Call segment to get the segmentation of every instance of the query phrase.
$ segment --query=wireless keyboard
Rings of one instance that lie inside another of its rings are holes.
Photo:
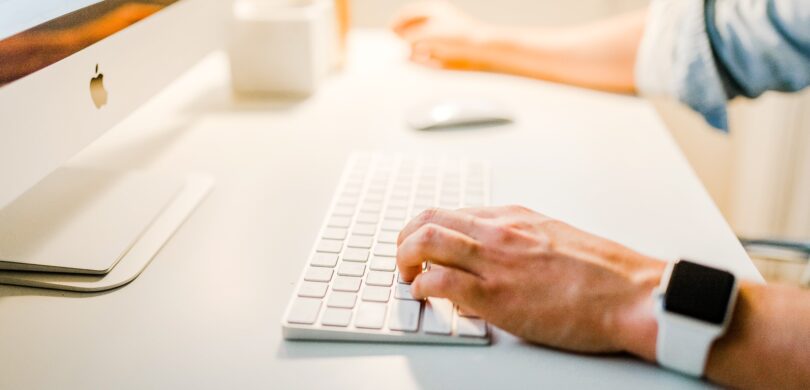
[[[410,294],[410,285],[400,278],[396,265],[397,236],[409,219],[432,207],[450,208],[486,206],[489,200],[489,166],[484,162],[360,153],[351,156],[345,169],[333,202],[284,316],[282,326],[284,338],[291,339],[485,345],[491,342],[487,322],[460,312],[449,300],[437,298],[416,301]]]

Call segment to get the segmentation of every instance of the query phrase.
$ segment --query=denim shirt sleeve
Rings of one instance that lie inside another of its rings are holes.
[[[724,130],[728,128],[726,101],[737,96],[756,97],[769,90],[784,91],[797,91],[810,85],[810,3],[805,0],[654,0],[651,5],[636,64],[636,83],[640,92],[646,95],[663,95],[676,97],[701,114],[713,127]]]

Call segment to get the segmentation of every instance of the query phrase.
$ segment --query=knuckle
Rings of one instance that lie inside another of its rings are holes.
[[[420,213],[417,218],[418,221],[423,225],[428,223],[434,219],[436,215],[438,210],[434,208],[430,208],[430,209],[425,210]]]
[[[510,211],[516,213],[526,213],[531,211],[527,208],[521,205],[511,204],[513,205],[509,205],[505,208]]]
[[[539,227],[546,231],[559,231],[568,227],[567,224],[559,220],[551,218],[547,218],[539,223]]]
[[[485,278],[479,283],[477,288],[482,296],[491,297],[496,296],[500,289],[501,283],[497,278],[493,278]]]
[[[497,224],[492,228],[492,232],[494,239],[498,242],[507,242],[511,239],[515,232],[511,226],[507,224]]]
[[[420,247],[423,247],[429,245],[439,233],[438,227],[435,224],[429,223],[424,225],[418,229],[418,240],[417,242]]]

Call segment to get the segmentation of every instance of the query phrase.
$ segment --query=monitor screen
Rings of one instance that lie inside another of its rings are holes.
[[[59,61],[155,13],[178,0],[0,0],[0,87],[35,72]]]

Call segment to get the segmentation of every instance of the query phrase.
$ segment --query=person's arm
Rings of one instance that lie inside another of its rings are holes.
[[[531,342],[562,349],[588,353],[628,352],[648,361],[655,361],[657,326],[654,316],[652,291],[658,285],[665,266],[663,262],[524,208],[513,207],[464,209],[458,211],[430,210],[409,223],[399,236],[397,261],[404,280],[413,280],[412,293],[417,297],[441,297],[450,299],[466,311],[478,314],[495,325]],[[798,388],[810,386],[810,305],[810,291],[743,283],[728,333],[715,342],[708,359],[706,374],[711,381],[734,387]],[[422,274],[421,265],[425,259],[431,259],[431,268]]]
[[[635,92],[634,70],[637,49],[643,33],[646,10],[638,11],[608,19],[578,26],[558,28],[518,28],[489,24],[469,17],[445,1],[428,1],[410,4],[401,10],[392,23],[393,30],[412,45],[412,59],[423,64],[453,69],[483,70],[513,74],[617,92]]]
[[[648,9],[584,25],[560,28],[513,28],[488,24],[470,17],[443,1],[420,2],[405,7],[394,20],[393,30],[410,43],[414,60],[430,65],[456,69],[474,69],[510,73],[604,90],[664,96],[676,98],[704,116],[709,124],[725,131],[728,127],[726,102],[738,96],[756,97],[769,90],[792,92],[810,86],[810,8],[805,0],[654,0]]]

